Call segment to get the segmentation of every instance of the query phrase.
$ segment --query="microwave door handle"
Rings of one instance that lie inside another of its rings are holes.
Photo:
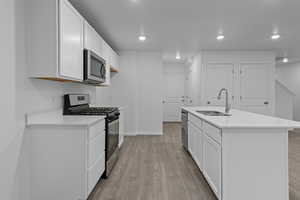
[[[102,77],[105,77],[106,71],[104,63],[101,68],[101,73]]]

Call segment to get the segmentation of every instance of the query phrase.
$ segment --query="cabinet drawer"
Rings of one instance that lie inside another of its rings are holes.
[[[94,125],[89,128],[89,139],[92,139],[101,133],[105,132],[105,120],[103,120]]]
[[[97,183],[103,173],[105,169],[105,154],[103,153],[99,158],[95,164],[90,168],[89,167],[87,174],[88,172],[88,195],[89,195]]]
[[[206,134],[207,135],[212,138],[217,142],[220,144],[221,144],[221,130],[215,127],[204,121],[203,124],[202,128],[203,130]]]
[[[94,138],[88,142],[88,167],[91,167],[99,158],[104,152],[105,150],[105,134],[103,131],[102,133],[98,135]]]
[[[192,125],[194,125],[201,129],[202,127],[202,120],[199,118],[191,114],[188,115],[188,120],[194,124]]]

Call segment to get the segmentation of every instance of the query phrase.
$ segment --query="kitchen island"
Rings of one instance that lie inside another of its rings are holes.
[[[295,128],[300,128],[300,122],[293,121],[237,110],[231,110],[228,116],[210,116],[197,111],[217,111],[223,113],[224,107],[183,107],[182,109],[188,112],[188,150],[219,200],[289,200],[288,175],[288,130]]]

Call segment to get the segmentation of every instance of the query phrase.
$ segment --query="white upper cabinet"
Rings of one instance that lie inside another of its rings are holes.
[[[41,0],[28,0],[27,12],[28,20],[28,29],[30,30],[30,34],[28,34],[28,58],[29,65],[28,67],[29,77],[61,81],[77,81],[81,82],[83,79],[83,43],[84,38],[83,31],[84,19],[67,0],[39,1]]]
[[[59,73],[60,77],[64,77],[67,79],[69,78],[80,81],[83,80],[83,19],[81,15],[76,11],[68,1],[64,0],[60,0],[60,4],[59,17],[60,21],[59,25],[59,31],[60,45],[59,43],[60,51]]]
[[[103,52],[103,46],[104,42],[102,38],[95,30],[87,21],[85,21],[84,26],[84,48],[87,49],[91,50],[97,54],[98,56],[103,57],[104,57]]]
[[[53,0],[49,1],[33,0],[28,0],[28,6],[26,6],[26,13],[28,17],[28,30],[30,30],[30,34],[28,34],[28,74],[29,77],[43,79],[59,81],[68,81],[83,82],[83,52],[84,48],[91,50],[101,57],[103,57],[107,63],[106,72],[106,81],[103,85],[105,86],[110,84],[110,67],[111,65],[118,69],[118,56],[112,49],[95,30],[80,14],[71,4],[68,0]]]
[[[111,53],[111,64],[110,62],[111,71],[116,72],[120,71],[119,70],[119,56],[116,52],[112,50]]]
[[[106,63],[106,79],[105,83],[101,84],[104,85],[110,85],[110,57],[112,49],[111,48],[104,40],[103,45],[103,58],[105,59]]]

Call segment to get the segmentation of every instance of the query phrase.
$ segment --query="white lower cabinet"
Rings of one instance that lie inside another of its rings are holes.
[[[39,126],[29,127],[26,131],[30,134],[31,142],[30,150],[31,158],[31,176],[32,200],[52,200],[56,199],[77,200],[86,200],[104,172],[105,168],[105,121],[101,120],[94,124],[89,126]]]
[[[204,136],[203,147],[203,165],[204,163],[203,170],[204,176],[205,176],[212,189],[215,193],[218,198],[220,198],[221,192],[221,145],[205,134]]]
[[[197,127],[191,122],[189,122],[188,125],[188,130],[189,138],[188,136],[189,144],[189,150],[195,161],[199,167],[201,169],[202,169],[203,151],[203,137],[202,130]]]
[[[104,151],[101,155],[91,167],[89,168],[87,173],[89,174],[87,176],[88,180],[88,194],[90,194],[97,183],[99,179],[103,173],[105,169],[105,154]]]
[[[222,150],[220,142],[221,142],[221,131],[217,128],[205,122],[198,118],[197,117],[197,121],[193,115],[189,115],[188,132],[188,139],[189,151],[194,160],[204,175],[207,181],[218,198],[221,199],[221,178],[222,180],[221,171],[222,161],[221,156]]]
[[[198,129],[196,133],[197,137],[196,139],[197,145],[196,153],[197,157],[197,162],[198,160],[197,164],[201,171],[202,169],[203,171],[203,152],[204,138],[203,131],[199,129]]]

